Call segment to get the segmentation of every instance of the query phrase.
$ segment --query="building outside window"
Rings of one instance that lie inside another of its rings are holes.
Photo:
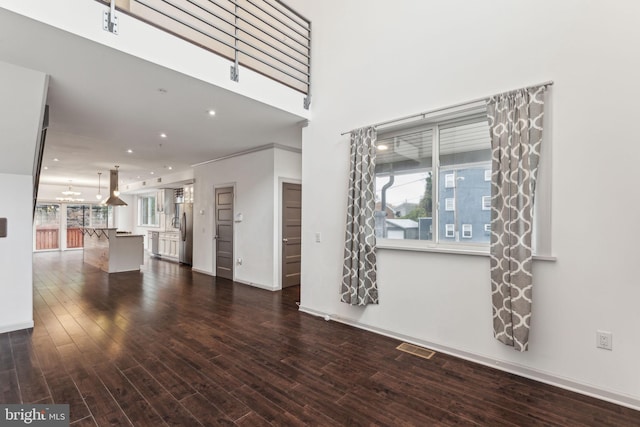
[[[445,224],[445,236],[448,237],[454,237],[454,224]]]
[[[481,200],[482,206],[482,210],[490,210],[491,208],[491,196],[482,196],[482,202]]]
[[[383,239],[425,240],[437,243],[467,243],[489,244],[489,235],[481,232],[473,233],[472,229],[483,230],[485,224],[490,223],[490,210],[485,210],[484,196],[491,193],[490,182],[486,180],[487,170],[491,169],[491,149],[486,114],[485,113],[445,120],[426,122],[420,125],[388,132],[379,131],[377,144],[387,149],[378,149],[376,161],[376,237]],[[410,210],[393,208],[399,206],[415,206]],[[491,201],[488,195],[489,209]]]

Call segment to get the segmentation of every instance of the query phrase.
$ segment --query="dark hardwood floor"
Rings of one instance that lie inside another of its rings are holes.
[[[640,412],[559,389],[441,354],[427,360],[397,351],[395,340],[297,312],[298,287],[275,293],[192,272],[188,267],[148,258],[142,272],[107,274],[82,263],[82,252],[40,253],[34,255],[34,330],[0,334],[0,403],[69,403],[73,426],[98,426],[301,425],[338,426],[372,425],[593,426],[640,426]]]

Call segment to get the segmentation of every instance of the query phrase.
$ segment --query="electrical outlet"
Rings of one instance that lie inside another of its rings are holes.
[[[319,243],[320,241],[321,243],[321,234],[320,232],[316,232],[315,235],[315,241]]]
[[[597,331],[596,336],[596,344],[597,348],[600,348],[608,350],[612,350],[612,334],[611,332],[603,331]]]

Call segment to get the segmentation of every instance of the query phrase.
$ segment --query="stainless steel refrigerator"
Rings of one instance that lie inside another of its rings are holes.
[[[179,209],[180,227],[179,225],[180,234],[179,232],[180,237],[179,241],[180,245],[179,250],[179,262],[185,264],[192,265],[193,251],[193,203],[182,203],[177,205]]]

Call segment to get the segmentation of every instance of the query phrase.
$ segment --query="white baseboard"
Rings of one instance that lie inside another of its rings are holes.
[[[210,276],[215,277],[215,275],[211,272],[207,271],[192,267],[192,271],[193,271]]]
[[[23,322],[14,324],[6,325],[1,325],[0,328],[0,333],[4,333],[16,331],[25,329],[29,329],[34,327],[34,323],[33,320],[31,321]]]
[[[275,291],[280,289],[275,288],[272,286],[265,285],[258,283],[246,281],[238,279],[234,279],[235,282],[263,289],[271,291]]]
[[[235,279],[234,282],[240,283],[245,285],[259,288],[271,291],[276,291],[281,289],[270,286],[258,283],[247,281],[239,279]],[[208,271],[202,270],[195,268],[192,267],[192,271],[193,271],[214,277],[217,277],[212,273]]]
[[[547,384],[575,392],[636,410],[640,410],[640,398],[607,390],[542,371],[505,361],[425,341],[380,328],[374,327],[349,319],[341,318],[300,305],[299,310],[305,313],[365,330],[385,336],[427,348],[466,360]]]

